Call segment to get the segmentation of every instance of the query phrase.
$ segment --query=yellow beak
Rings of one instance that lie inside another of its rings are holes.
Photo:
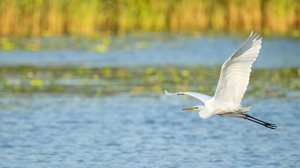
[[[184,108],[181,110],[197,110],[199,108],[195,106],[191,107]]]

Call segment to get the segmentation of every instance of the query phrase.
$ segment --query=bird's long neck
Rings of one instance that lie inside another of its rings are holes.
[[[213,116],[214,115],[216,114],[208,110],[208,108],[204,107],[206,108],[203,108],[200,112],[199,110],[199,114],[200,118],[205,119],[207,119]]]

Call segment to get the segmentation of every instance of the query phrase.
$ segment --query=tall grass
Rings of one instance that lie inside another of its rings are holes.
[[[300,36],[300,0],[251,0],[247,1],[241,0],[216,0],[212,1],[202,0],[120,0],[21,0],[0,0],[0,35],[32,35],[36,36],[69,34],[74,35],[85,35],[90,36],[102,34],[113,33],[121,34],[129,32],[169,31],[174,32],[193,32],[214,31],[247,32],[251,30],[261,31],[267,34],[273,34],[282,35],[291,34],[295,36]]]

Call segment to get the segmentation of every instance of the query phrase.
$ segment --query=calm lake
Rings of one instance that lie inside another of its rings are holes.
[[[268,129],[247,121],[217,116],[209,120],[200,120],[196,112],[182,111],[181,108],[199,104],[196,99],[180,96],[168,97],[162,94],[164,89],[171,91],[197,91],[212,95],[217,83],[220,66],[229,55],[240,46],[245,38],[220,36],[218,37],[159,34],[135,35],[96,40],[86,39],[73,39],[62,37],[55,38],[20,40],[12,51],[0,50],[0,167],[83,167],[160,167],[165,168],[190,167],[271,167],[300,167],[300,161],[300,47],[300,39],[264,38],[262,51],[254,66],[254,70],[243,104],[253,106],[252,115],[279,125],[277,130]]]

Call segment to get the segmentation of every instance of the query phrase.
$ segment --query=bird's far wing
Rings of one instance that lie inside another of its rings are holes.
[[[169,93],[168,91],[164,90],[165,94],[169,96],[172,95],[186,95],[191,96],[195,98],[196,98],[204,103],[208,100],[212,98],[213,97],[204,94],[193,92],[183,92]]]
[[[262,39],[259,35],[251,33],[247,40],[243,43],[241,47],[236,50],[225,62],[222,66],[220,76],[218,83],[217,88],[214,95],[214,101],[220,101],[231,102],[239,105],[247,88],[251,71],[251,68],[259,53],[261,46]]]

